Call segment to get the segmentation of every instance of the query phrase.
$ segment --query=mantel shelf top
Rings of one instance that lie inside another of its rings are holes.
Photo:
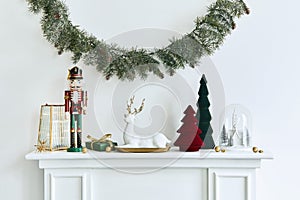
[[[176,158],[185,159],[205,159],[210,160],[214,159],[237,160],[252,160],[273,159],[273,156],[270,152],[266,151],[262,153],[255,153],[250,150],[229,150],[223,153],[221,152],[216,152],[213,150],[202,150],[195,152],[180,152],[176,147],[172,147],[170,151],[161,153],[134,153],[110,152],[97,152],[99,151],[88,150],[87,153],[72,153],[64,151],[44,152],[31,152],[24,157],[28,160],[81,160],[91,160],[96,158],[105,160],[118,159],[172,159]]]

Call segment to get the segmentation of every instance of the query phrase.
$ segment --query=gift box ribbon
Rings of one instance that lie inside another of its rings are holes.
[[[97,142],[99,142],[108,143],[110,147],[113,147],[113,142],[111,140],[112,134],[106,134],[99,139],[93,138],[92,136],[88,135],[87,138],[91,140],[91,148],[93,151],[93,144]]]

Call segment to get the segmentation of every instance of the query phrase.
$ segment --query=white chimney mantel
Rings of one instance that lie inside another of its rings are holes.
[[[260,168],[262,159],[273,159],[272,154],[268,152],[260,153],[254,153],[251,151],[228,151],[223,153],[212,150],[201,150],[197,152],[179,152],[176,148],[172,148],[169,152],[159,153],[128,153],[112,152],[108,153],[104,152],[88,151],[87,153],[45,152],[41,153],[33,152],[26,155],[26,160],[37,160],[39,163],[39,168],[44,170],[44,200],[64,200],[68,199],[77,200],[93,200],[100,199],[119,200],[123,199],[134,200],[161,200],[165,199],[180,200],[255,200],[256,173],[256,169]]]

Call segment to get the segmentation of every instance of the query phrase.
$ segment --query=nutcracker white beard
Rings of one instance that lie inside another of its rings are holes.
[[[78,104],[82,99],[81,94],[83,82],[82,80],[70,80],[70,84],[71,96],[71,101],[76,104]]]
[[[76,90],[75,91],[71,91],[71,101],[75,103],[76,105],[80,100],[81,102],[81,96],[79,92],[81,91]]]

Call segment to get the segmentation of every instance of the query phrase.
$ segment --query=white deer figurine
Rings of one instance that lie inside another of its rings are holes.
[[[134,128],[134,126],[135,116],[143,110],[144,104],[145,99],[144,98],[141,105],[138,109],[136,108],[132,109],[131,107],[134,101],[134,95],[127,103],[127,109],[128,113],[124,115],[126,124],[123,136],[125,144],[124,146],[130,147],[143,148],[166,148],[169,143],[171,142],[164,134],[157,132],[150,136],[141,136],[135,133]]]

